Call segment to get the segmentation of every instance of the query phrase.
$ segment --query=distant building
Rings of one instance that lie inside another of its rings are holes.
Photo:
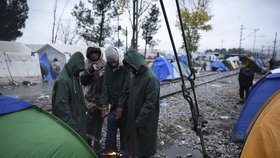
[[[150,59],[151,60],[155,59],[161,55],[162,55],[162,51],[159,49],[147,49],[146,52],[146,59]],[[145,51],[145,49],[138,49],[138,51],[139,53],[144,55]]]

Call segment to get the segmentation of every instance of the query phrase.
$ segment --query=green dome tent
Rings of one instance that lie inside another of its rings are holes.
[[[69,157],[73,158],[77,157],[82,158],[97,158],[96,155],[79,135],[67,125],[59,119],[53,115],[16,97],[0,95],[0,157],[10,158],[11,157],[24,157],[28,158],[35,157],[49,157],[56,158]]]

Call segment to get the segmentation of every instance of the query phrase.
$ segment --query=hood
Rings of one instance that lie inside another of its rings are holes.
[[[135,68],[137,72],[136,74],[141,74],[147,70],[148,70],[148,66],[145,60],[143,55],[138,53],[134,50],[129,50],[124,56],[124,60],[134,68]]]
[[[66,65],[66,66],[68,70],[71,75],[74,75],[75,72],[84,70],[85,66],[84,57],[82,53],[80,52],[75,52],[70,58]]]
[[[121,51],[115,47],[111,46],[109,46],[105,49],[105,53],[107,61],[108,63],[108,57],[110,54],[111,56],[113,52],[117,54],[118,56],[118,61],[119,67],[123,65],[123,62],[122,62],[124,58],[124,52]]]
[[[103,61],[103,54],[100,48],[94,47],[88,47],[86,54],[87,60],[91,63],[99,63],[102,59]],[[92,52],[96,52],[100,54],[100,58],[96,61],[94,62],[89,59],[89,54],[94,53]]]

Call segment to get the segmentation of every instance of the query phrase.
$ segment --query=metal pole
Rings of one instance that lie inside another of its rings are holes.
[[[275,34],[275,40],[272,42],[274,42],[273,53],[272,58],[274,58],[275,60],[276,56],[276,47],[277,35],[277,31]]]
[[[118,37],[117,46],[119,50],[120,39],[119,38],[119,32],[120,28],[119,23],[119,14],[117,10],[117,16],[118,26],[117,30],[118,28],[117,34],[118,32]]]
[[[127,28],[126,26],[126,53],[127,51],[128,47],[127,43],[128,45],[128,38],[127,40],[128,35]]]
[[[240,35],[239,48],[239,57],[241,53],[241,49],[242,37],[242,32],[244,28],[243,29],[243,25],[241,25]]]
[[[137,30],[138,26],[138,0],[133,0],[133,34],[132,41],[131,46],[132,44],[132,49],[133,49],[137,50],[137,46],[138,42],[137,43],[138,39],[137,40],[138,36]]]
[[[254,55],[255,51],[255,44],[256,32],[260,29],[254,29],[254,37],[253,48],[253,52],[252,52]]]

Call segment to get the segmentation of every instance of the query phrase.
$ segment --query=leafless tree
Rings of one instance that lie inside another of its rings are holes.
[[[66,1],[63,9],[60,16],[59,17],[58,22],[57,19],[57,16],[56,18],[57,12],[57,0],[55,0],[53,16],[53,23],[52,32],[52,36],[51,40],[52,44],[56,43],[57,37],[60,27],[61,20],[64,13],[64,11],[69,1],[69,0]],[[56,20],[57,22],[56,24]]]
[[[59,36],[59,38],[63,44],[65,44],[74,45],[78,43],[81,37],[79,34],[78,28],[74,25],[76,24],[71,24],[71,20],[65,20],[65,21],[60,23]],[[74,26],[75,28],[72,27]]]

